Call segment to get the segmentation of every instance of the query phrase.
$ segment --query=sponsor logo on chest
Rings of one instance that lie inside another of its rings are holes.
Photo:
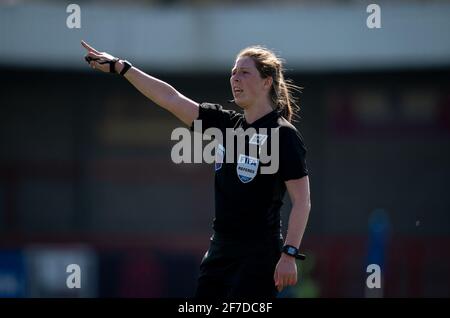
[[[268,135],[262,134],[254,134],[251,138],[249,142],[250,144],[259,145],[263,145],[267,139],[268,137]]]

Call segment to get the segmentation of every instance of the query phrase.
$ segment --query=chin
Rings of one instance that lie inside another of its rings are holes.
[[[236,105],[243,109],[247,108],[246,107],[245,103],[244,103],[241,101],[235,99],[234,102]]]

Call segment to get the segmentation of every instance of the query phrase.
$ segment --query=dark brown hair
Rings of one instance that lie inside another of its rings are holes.
[[[293,96],[293,92],[301,92],[302,88],[293,84],[292,80],[284,78],[284,72],[283,61],[272,51],[264,47],[257,45],[259,46],[250,46],[240,51],[237,57],[251,57],[262,78],[272,77],[273,82],[270,94],[270,98],[275,108],[280,110],[281,114],[290,122],[296,117],[299,110],[298,99]]]

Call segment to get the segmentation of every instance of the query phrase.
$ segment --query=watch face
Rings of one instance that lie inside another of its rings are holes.
[[[295,248],[291,247],[288,248],[288,253],[291,254],[296,254],[296,252]]]

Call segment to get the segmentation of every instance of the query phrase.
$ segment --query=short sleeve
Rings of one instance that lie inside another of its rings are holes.
[[[280,130],[280,174],[283,181],[294,179],[298,179],[308,175],[308,170],[306,162],[306,154],[307,150],[304,144],[302,136],[295,128],[287,127],[282,127]]]
[[[238,113],[232,110],[224,110],[220,104],[206,103],[201,103],[199,106],[199,115],[197,120],[192,123],[191,128],[190,126],[191,131],[200,131],[197,127],[199,127],[199,123],[197,121],[201,121],[201,130],[202,134],[206,129],[211,128],[217,128],[223,130],[228,127],[232,127],[235,120],[239,115]]]

